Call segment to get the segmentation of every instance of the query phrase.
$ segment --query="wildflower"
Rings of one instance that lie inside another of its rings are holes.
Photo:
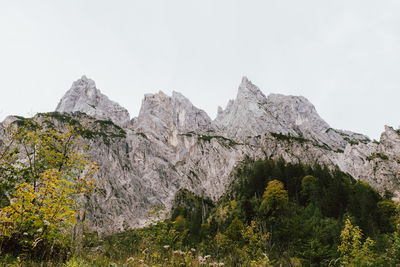
[[[127,263],[129,264],[130,263],[135,261],[133,257],[129,257],[126,262]]]
[[[171,246],[167,245],[164,245],[163,248],[165,249],[167,249]]]
[[[41,240],[42,242],[42,239],[38,237],[38,239],[37,237],[33,243],[32,242],[32,246],[34,249]]]

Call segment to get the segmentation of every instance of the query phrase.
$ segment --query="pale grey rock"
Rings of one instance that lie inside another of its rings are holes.
[[[394,193],[397,199],[400,195],[399,193],[400,185],[400,133],[389,126],[385,126],[385,130],[382,134],[379,142],[360,143],[356,145],[348,145],[345,150],[344,153],[337,156],[337,161],[333,163],[338,165],[340,169],[350,174],[357,179],[365,181],[380,192],[383,193],[387,191]]]
[[[207,114],[202,110],[197,108],[185,97],[181,93],[173,92],[171,97],[160,91],[158,94],[146,94],[142,102],[142,105],[136,123],[133,125],[137,132],[141,132],[160,140],[167,140],[172,144],[176,144],[177,135],[180,134],[195,131],[206,131],[210,126],[211,120]]]
[[[1,123],[3,127],[6,127],[18,119],[17,118],[16,116],[9,115],[11,116],[8,116],[4,119],[2,123]]]
[[[83,75],[82,78],[74,82],[73,83],[71,88],[61,99],[56,109],[57,112],[64,113],[81,112],[99,119],[107,120],[111,120],[115,123],[121,126],[127,126],[130,120],[130,116],[128,111],[117,103],[111,100],[100,92],[100,90],[96,88],[95,82]]]
[[[100,166],[97,185],[101,193],[93,195],[88,204],[88,211],[87,215],[92,228],[101,233],[105,233],[118,232],[133,228],[145,226],[149,223],[151,218],[150,213],[155,207],[161,206],[162,209],[169,210],[175,194],[179,188],[179,177],[175,170],[173,165],[165,159],[165,154],[170,152],[164,150],[156,144],[141,136],[128,131],[127,137],[119,140],[115,140],[109,145],[105,145],[100,141],[96,140],[91,143],[90,153],[94,161],[98,162]]]
[[[245,77],[243,77],[235,101],[230,101],[227,107],[224,111],[220,111],[215,121],[213,122],[216,127],[230,136],[240,138],[244,138],[251,136],[263,135],[267,132],[279,133],[312,140],[320,145],[327,146],[335,150],[339,149],[343,150],[348,143],[354,141],[361,141],[365,142],[369,141],[368,137],[350,132],[346,132],[332,129],[318,114],[314,106],[305,98],[301,96],[289,96],[277,94],[271,94],[267,97],[263,94],[259,88],[253,84]]]

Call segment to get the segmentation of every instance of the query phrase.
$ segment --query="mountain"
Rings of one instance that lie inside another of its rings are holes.
[[[220,110],[214,124],[223,132],[230,136],[243,138],[247,136],[251,136],[262,135],[266,132],[271,132],[305,138],[334,149],[344,149],[349,142],[369,141],[368,137],[350,132],[346,132],[332,129],[318,114],[314,106],[305,98],[301,96],[289,96],[278,94],[271,94],[267,97],[262,93],[260,89],[244,77],[239,87],[237,97],[234,101],[230,101],[225,110]]]
[[[173,143],[178,133],[194,131],[200,131],[208,129],[211,123],[211,119],[209,117],[204,111],[197,108],[185,97],[181,93],[173,92],[171,97],[168,96],[161,91],[157,94],[148,94],[144,97],[138,118],[134,124],[134,129],[145,131],[155,137],[162,137],[168,139],[170,139]]]
[[[87,217],[92,229],[102,233],[118,232],[148,224],[151,218],[149,211],[159,205],[166,211],[170,210],[176,193],[181,189],[186,189],[198,195],[217,200],[225,193],[231,183],[235,169],[247,158],[258,159],[267,157],[274,159],[283,158],[286,162],[321,163],[333,168],[337,167],[357,179],[366,181],[382,193],[389,191],[398,197],[400,172],[400,131],[387,126],[379,142],[370,140],[364,135],[331,128],[318,114],[314,106],[305,97],[274,94],[265,96],[260,89],[244,77],[239,87],[236,99],[230,101],[225,109],[219,108],[217,119],[213,120],[202,110],[196,107],[182,94],[173,92],[171,97],[162,92],[145,95],[138,117],[131,119],[127,110],[110,100],[97,89],[93,81],[84,76],[75,82],[58,104],[56,111],[80,121],[85,122],[100,120],[109,120],[114,123],[107,124],[106,132],[121,131],[125,134],[112,135],[106,142],[104,138],[96,137],[84,140],[90,148],[89,152],[92,158],[100,167],[97,179],[98,192],[89,199]],[[0,129],[14,119],[9,118],[1,125]],[[56,126],[59,116],[52,116]]]
[[[113,122],[122,126],[127,126],[130,120],[130,116],[128,111],[117,103],[108,99],[108,97],[104,95],[97,89],[94,81],[82,75],[82,78],[74,82],[72,86],[62,98],[57,106],[56,111],[62,113],[81,112],[100,119],[111,119]]]

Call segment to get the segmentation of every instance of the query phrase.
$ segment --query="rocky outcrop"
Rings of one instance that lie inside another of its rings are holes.
[[[320,118],[313,105],[304,97],[288,96],[273,94],[266,96],[246,78],[242,80],[236,99],[229,102],[225,109],[219,109],[217,117],[213,122],[205,112],[197,108],[184,96],[174,91],[171,97],[163,93],[145,95],[138,118],[130,119],[126,110],[100,93],[90,79],[84,77],[75,83],[60,102],[57,111],[65,112],[88,125],[97,122],[90,117],[112,120],[116,125],[108,124],[106,132],[121,131],[117,125],[122,126],[125,134],[115,134],[106,142],[101,138],[86,139],[90,154],[100,167],[97,180],[97,192],[89,199],[87,216],[92,229],[102,233],[121,231],[146,225],[152,219],[149,213],[155,206],[169,212],[174,197],[178,190],[184,188],[196,194],[216,200],[225,193],[232,180],[233,170],[247,157],[255,159],[268,157],[277,159],[281,157],[288,162],[301,162],[311,164],[317,161],[333,168],[337,166],[357,179],[366,181],[382,193],[387,190],[398,194],[400,186],[400,131],[387,126],[379,142],[372,142],[364,135],[333,129]],[[9,117],[8,122],[14,119]]]
[[[177,137],[177,134],[195,131],[200,132],[207,130],[211,124],[211,120],[207,114],[204,111],[197,108],[185,97],[181,93],[173,92],[171,97],[160,91],[158,94],[148,94],[144,96],[138,118],[134,121],[134,126],[137,130],[153,136],[156,138],[167,140],[173,145]]]
[[[62,98],[57,106],[56,111],[63,113],[81,112],[103,120],[111,120],[115,123],[121,126],[127,126],[130,120],[130,116],[128,111],[117,103],[108,99],[108,97],[104,95],[97,89],[94,81],[82,75],[82,78],[74,82],[73,83],[71,88]]]
[[[313,105],[305,98],[301,96],[287,96],[279,94],[271,94],[267,97],[262,93],[260,89],[244,77],[239,87],[237,96],[235,101],[230,101],[225,110],[220,110],[214,124],[219,129],[230,136],[244,138],[248,136],[253,136],[262,135],[267,132],[279,133],[312,140],[321,145],[329,147],[335,150],[339,149],[343,150],[349,142],[367,142],[370,140],[366,136],[359,134],[332,129],[325,121],[321,119]]]
[[[400,131],[388,126],[385,126],[385,130],[381,135],[380,142],[361,143],[347,146],[343,154],[339,154],[335,162],[343,171],[347,172],[357,179],[362,180],[367,182],[381,193],[388,191],[394,193],[395,198],[399,198],[400,180]]]

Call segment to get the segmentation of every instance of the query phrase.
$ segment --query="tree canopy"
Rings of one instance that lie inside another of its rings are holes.
[[[0,243],[2,252],[14,252],[23,251],[27,257],[44,259],[56,256],[63,257],[72,249],[72,245],[77,233],[76,225],[81,222],[84,216],[83,204],[86,196],[94,188],[94,175],[97,169],[97,165],[91,161],[86,152],[86,147],[81,142],[75,128],[67,124],[60,130],[54,129],[48,121],[38,122],[32,119],[26,119],[23,125],[12,124],[7,128],[6,137],[2,142],[0,149],[1,208],[0,213]]]

